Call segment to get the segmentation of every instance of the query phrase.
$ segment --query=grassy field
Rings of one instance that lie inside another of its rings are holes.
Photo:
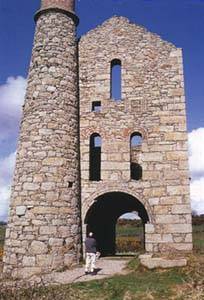
[[[144,246],[143,230],[143,226],[140,220],[130,220],[126,221],[119,219],[119,220],[116,225],[116,253],[119,254],[123,254],[127,253],[128,254],[132,254],[136,253],[143,252]]]
[[[0,225],[0,269],[1,267],[1,262],[3,254],[3,246],[4,242],[5,232],[6,227],[2,225]]]
[[[194,253],[189,258],[188,266],[183,268],[176,268],[168,270],[148,270],[138,264],[138,260],[136,257],[131,260],[128,266],[129,272],[127,275],[119,275],[108,279],[98,280],[94,280],[84,283],[78,283],[66,285],[35,288],[31,288],[23,290],[19,290],[14,292],[6,290],[4,292],[1,285],[0,288],[0,300],[13,300],[39,300],[43,299],[64,300],[87,300],[91,299],[96,300],[159,300],[204,300],[204,224],[198,224],[193,226],[194,246]],[[127,226],[126,229],[119,229],[123,236],[125,231],[127,234]],[[131,229],[130,236],[132,233]]]
[[[4,242],[5,232],[6,227],[2,225],[0,225],[0,247],[2,247]]]
[[[133,220],[135,221],[130,220],[125,222],[123,220],[119,220],[116,226],[116,235],[119,236],[132,236],[141,237],[139,236],[143,235],[143,227],[141,221]]]
[[[112,278],[100,280],[93,280],[89,282],[47,287],[22,289],[17,291],[5,290],[0,290],[0,299],[3,300],[11,299],[16,300],[39,300],[43,299],[64,300],[87,300],[91,299],[96,300],[158,300],[166,299],[165,300],[204,300],[204,257],[198,255],[189,257],[189,265],[184,268],[176,268],[168,270],[157,270],[151,271],[144,268],[138,264],[138,260],[136,258],[132,259],[128,266],[130,274],[114,276]]]

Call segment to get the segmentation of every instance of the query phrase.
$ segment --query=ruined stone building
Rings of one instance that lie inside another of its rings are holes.
[[[74,11],[74,0],[42,0],[41,8],[35,15],[36,29],[21,128],[11,200],[9,220],[6,235],[4,263],[4,272],[16,277],[25,277],[57,269],[77,263],[81,257],[83,241],[87,231],[92,230],[96,235],[102,254],[114,254],[115,225],[118,217],[127,212],[137,211],[143,222],[145,230],[145,252],[162,255],[171,252],[181,253],[191,251],[192,247],[192,236],[187,149],[186,119],[183,76],[182,51],[144,28],[134,24],[124,17],[113,17],[77,40],[76,35],[77,17]],[[115,68],[119,69],[117,83],[114,77]]]

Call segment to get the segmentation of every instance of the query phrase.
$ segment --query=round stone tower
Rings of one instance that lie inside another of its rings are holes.
[[[77,78],[77,52],[76,29],[78,19],[74,12],[74,0],[42,0],[41,9],[35,14],[36,30],[28,81],[27,90],[21,126],[11,198],[10,211],[6,236],[4,262],[4,272],[14,277],[28,277],[75,264],[79,260],[81,253],[80,198],[79,153],[78,85]]]

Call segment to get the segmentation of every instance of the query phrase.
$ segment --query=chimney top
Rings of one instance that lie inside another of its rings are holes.
[[[36,13],[34,18],[36,22],[37,21],[39,17],[47,11],[53,10],[58,11],[60,11],[72,18],[75,23],[76,27],[78,25],[79,21],[79,20],[75,13],[75,0],[41,0],[41,6],[40,10]]]
[[[75,0],[41,0],[41,9],[56,8],[62,9],[74,13],[75,9]]]

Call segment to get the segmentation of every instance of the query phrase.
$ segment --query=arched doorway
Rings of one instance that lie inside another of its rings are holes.
[[[140,218],[142,219],[143,225],[149,221],[149,218],[146,210],[143,204],[137,199],[131,195],[123,192],[110,192],[102,195],[96,198],[94,202],[88,211],[85,218],[85,224],[87,224],[87,232],[94,232],[97,242],[99,250],[103,256],[108,255],[115,255],[116,250],[115,247],[116,223],[119,217],[124,214],[133,211],[137,211]]]

